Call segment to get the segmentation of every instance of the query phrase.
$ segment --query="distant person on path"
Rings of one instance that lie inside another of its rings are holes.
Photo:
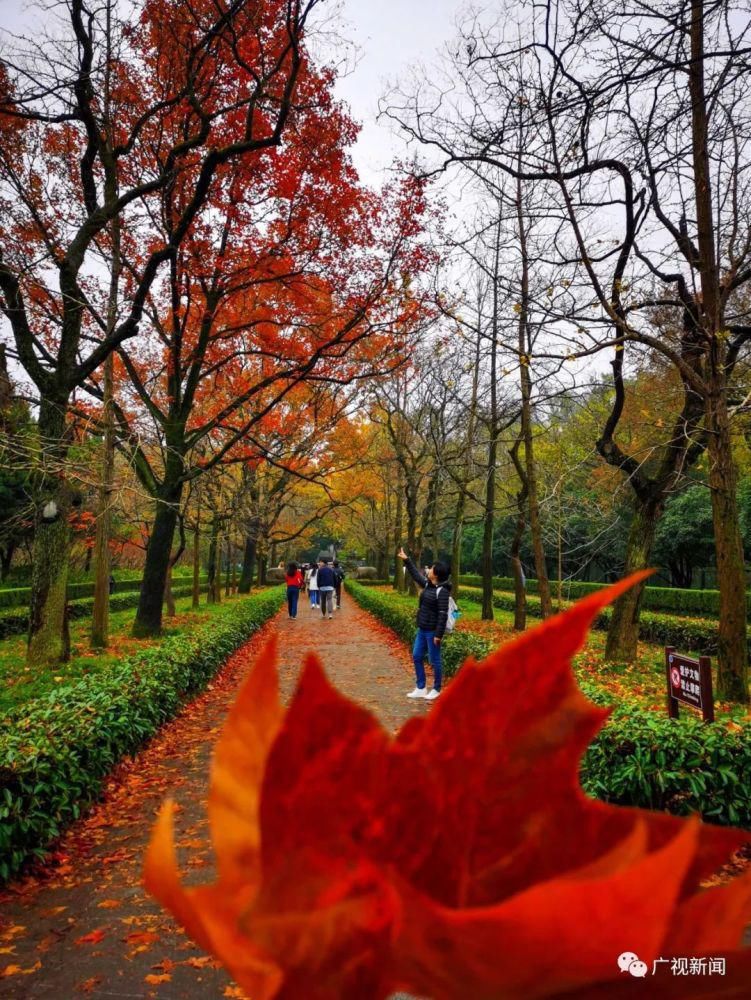
[[[328,607],[328,618],[333,619],[333,604],[335,589],[335,574],[334,569],[330,566],[324,560],[320,560],[317,576],[317,583],[320,596],[320,602],[322,615],[323,619],[327,617],[327,605]]]
[[[433,701],[440,695],[442,679],[441,643],[444,637],[449,609],[449,600],[451,585],[448,581],[450,569],[442,562],[435,562],[424,577],[402,547],[398,555],[404,561],[408,572],[421,589],[417,615],[417,634],[412,652],[416,678],[416,688],[406,696],[413,699],[422,698]],[[427,655],[434,673],[434,687],[429,693],[426,688],[426,678],[424,662]]]
[[[337,610],[341,608],[341,603],[342,583],[345,578],[345,574],[342,568],[341,568],[338,560],[334,560],[333,565],[335,580],[335,584],[336,602],[335,606]]]
[[[290,620],[295,620],[297,617],[298,604],[300,591],[304,584],[303,574],[295,562],[291,562],[287,565],[285,579],[287,587],[287,593],[288,611]]]
[[[319,597],[317,577],[317,567],[313,564],[308,571],[306,578],[308,593],[309,594],[311,610],[315,610],[318,606],[319,601]]]

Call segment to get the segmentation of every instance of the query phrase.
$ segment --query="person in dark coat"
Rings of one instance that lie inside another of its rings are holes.
[[[405,562],[408,573],[421,589],[417,615],[417,634],[412,651],[416,677],[416,687],[406,696],[413,699],[422,698],[433,701],[440,695],[442,679],[441,643],[444,637],[449,608],[451,585],[448,581],[450,569],[443,562],[437,562],[423,575],[402,547],[398,555]],[[434,675],[434,687],[427,692],[424,662],[428,656]]]
[[[342,584],[345,577],[345,573],[341,567],[338,560],[334,560],[333,565],[335,580],[335,590],[336,598],[335,607],[337,610],[341,609],[341,602]]]
[[[320,599],[321,610],[323,619],[327,617],[327,605],[328,607],[328,618],[333,619],[333,602],[335,590],[335,577],[333,568],[324,560],[320,560],[318,565],[317,580]]]

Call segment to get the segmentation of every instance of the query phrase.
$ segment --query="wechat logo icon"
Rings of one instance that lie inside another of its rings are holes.
[[[627,972],[636,978],[642,978],[646,977],[648,970],[647,964],[640,960],[636,954],[632,952],[623,952],[616,961],[621,972]]]

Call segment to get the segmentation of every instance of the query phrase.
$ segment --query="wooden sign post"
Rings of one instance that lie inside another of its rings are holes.
[[[679,703],[701,711],[704,722],[714,722],[714,707],[712,686],[711,661],[709,657],[703,656],[697,659],[684,656],[675,652],[674,647],[665,647],[668,713],[671,718],[679,718]]]

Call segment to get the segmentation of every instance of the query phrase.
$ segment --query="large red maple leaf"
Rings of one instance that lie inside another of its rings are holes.
[[[751,952],[739,946],[751,913],[751,875],[706,891],[698,887],[749,835],[670,815],[607,805],[584,796],[577,777],[582,753],[609,713],[589,703],[576,685],[570,664],[596,614],[635,580],[631,579],[587,598],[477,663],[469,659],[427,716],[410,720],[393,740],[368,711],[343,697],[329,683],[318,660],[310,655],[288,710],[279,704],[274,644],[260,657],[237,699],[216,749],[208,804],[219,879],[211,887],[183,888],[177,871],[169,803],[160,816],[146,857],[146,885],[202,946],[217,956],[255,1000],[383,999],[399,988],[433,1000],[501,998],[647,996],[748,997]],[[674,976],[658,958],[724,956],[725,976]],[[650,969],[646,982],[618,969],[617,958],[622,952],[634,952]]]

